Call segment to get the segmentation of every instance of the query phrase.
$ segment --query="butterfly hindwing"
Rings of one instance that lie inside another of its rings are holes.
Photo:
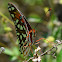
[[[20,49],[21,53],[25,54],[29,53],[27,52],[29,49],[29,47],[25,47],[23,46],[28,46],[30,42],[31,44],[32,42],[32,33],[29,34],[30,35],[27,40],[27,38],[26,38],[28,35],[28,32],[33,29],[31,27],[29,24],[26,19],[20,11],[16,8],[14,4],[10,3],[8,3],[8,9],[10,13],[10,15],[12,18],[15,25],[17,37],[18,40],[20,45]],[[30,40],[30,41],[29,42],[29,40]]]

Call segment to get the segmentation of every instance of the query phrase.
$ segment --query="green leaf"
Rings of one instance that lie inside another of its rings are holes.
[[[16,56],[12,56],[11,59],[11,61],[13,61],[17,59],[17,57]]]
[[[13,25],[15,24],[9,19],[8,20],[8,16],[7,18],[3,13],[0,12],[0,16],[2,16],[4,18]]]
[[[62,62],[62,48],[58,55],[56,60],[58,61],[56,62]]]
[[[12,49],[14,53],[14,55],[19,56],[20,52],[19,54],[19,49],[17,47],[13,47]]]
[[[62,4],[62,0],[59,0],[59,3]]]
[[[54,36],[56,40],[60,32],[60,28],[59,26],[57,30],[53,32],[53,36]]]
[[[8,32],[13,30],[9,27],[5,27],[4,29],[7,33]]]
[[[43,21],[39,18],[29,18],[28,21],[33,22],[41,23],[39,22]]]
[[[51,19],[51,21],[57,20],[57,19],[56,15],[52,14]]]
[[[11,56],[14,55],[13,53],[10,49],[6,48],[5,49],[4,53]]]
[[[4,53],[11,56],[19,56],[20,52],[19,54],[19,49],[16,47],[12,47],[12,49],[5,48],[5,49]]]
[[[40,16],[36,14],[32,14],[32,13],[28,16],[31,18],[40,18]]]

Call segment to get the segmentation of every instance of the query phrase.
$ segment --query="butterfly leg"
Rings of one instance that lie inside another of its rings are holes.
[[[26,45],[27,44],[27,41],[24,43],[23,47],[28,47],[29,45]],[[25,45],[26,45],[26,46]]]
[[[32,53],[33,53],[33,50],[31,48],[31,43],[29,43],[29,45],[23,47],[29,47]],[[24,43],[24,44],[25,45],[27,42]]]
[[[29,43],[29,46],[32,53],[33,55],[33,51],[31,47],[31,43]]]

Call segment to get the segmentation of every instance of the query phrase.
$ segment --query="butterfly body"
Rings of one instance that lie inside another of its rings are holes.
[[[14,4],[11,3],[8,3],[8,8],[10,15],[12,18],[15,25],[15,28],[16,28],[17,39],[18,39],[20,46],[20,50],[22,54],[27,54],[28,52],[27,51],[29,51],[30,48],[29,47],[24,47],[24,46],[29,46],[29,44],[32,45],[33,41],[32,41],[32,32],[30,32],[32,29],[31,26],[29,24],[26,19],[25,16],[17,8]],[[30,34],[28,35],[28,33]],[[27,37],[27,36],[29,36]],[[29,32],[30,32],[30,33]]]

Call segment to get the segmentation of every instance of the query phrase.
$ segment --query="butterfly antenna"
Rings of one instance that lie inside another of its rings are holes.
[[[35,29],[38,25],[38,23],[37,23],[34,28]]]

